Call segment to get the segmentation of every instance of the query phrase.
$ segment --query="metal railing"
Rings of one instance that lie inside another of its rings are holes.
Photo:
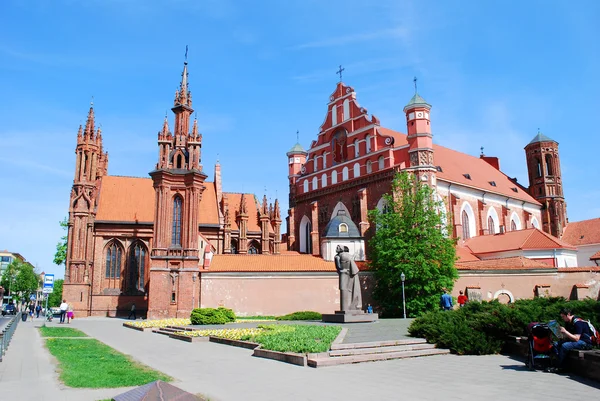
[[[19,321],[18,315],[14,315],[10,320],[2,329],[0,332],[0,362],[2,362],[3,357],[5,354],[16,328]]]

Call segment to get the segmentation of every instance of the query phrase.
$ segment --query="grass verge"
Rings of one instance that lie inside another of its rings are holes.
[[[57,327],[51,327],[43,326],[38,328],[42,337],[87,337],[87,335],[79,330],[71,328]]]
[[[311,353],[325,352],[328,351],[332,343],[340,332],[342,327],[336,326],[296,325],[258,325],[264,330],[256,335],[242,338],[242,340],[249,340],[261,344],[262,348],[264,349],[282,352]]]
[[[111,388],[143,385],[156,380],[171,381],[169,376],[133,361],[129,357],[94,339],[82,341],[77,339],[49,338],[46,342],[49,351],[59,360],[60,378],[67,386],[77,388]]]

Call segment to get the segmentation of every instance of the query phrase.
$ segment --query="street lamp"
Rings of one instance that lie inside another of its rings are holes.
[[[406,276],[402,271],[400,278],[401,278],[402,285],[402,289],[403,307],[403,318],[406,319],[406,310],[405,293],[404,284]]]

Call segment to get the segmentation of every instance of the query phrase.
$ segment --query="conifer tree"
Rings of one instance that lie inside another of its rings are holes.
[[[392,183],[392,193],[384,195],[385,206],[383,211],[373,210],[369,212],[369,219],[377,231],[369,242],[370,264],[376,283],[373,295],[386,317],[401,317],[403,313],[402,287],[401,274],[405,273],[405,291],[407,315],[411,317],[439,308],[439,300],[444,288],[451,289],[458,275],[454,265],[456,258],[455,241],[447,236],[445,227],[443,203],[435,200],[435,190],[417,180],[413,174],[403,172],[397,174]]]

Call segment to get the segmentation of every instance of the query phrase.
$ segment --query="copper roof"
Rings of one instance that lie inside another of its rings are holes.
[[[575,222],[568,222],[564,231],[562,239],[566,242],[575,246],[593,244],[600,244],[600,218],[596,218]]]
[[[491,259],[467,262],[457,262],[456,266],[458,270],[495,270],[518,269],[554,269],[551,265],[521,256],[516,257]]]
[[[554,249],[575,249],[572,246],[536,228],[531,228],[522,230],[512,231],[501,234],[477,236],[469,239],[465,242],[465,246],[471,250],[475,255],[480,254],[500,252],[514,250]]]
[[[247,255],[238,254],[232,255],[221,254],[214,255],[209,268],[206,272],[336,272],[334,262],[330,262],[326,261],[320,257],[304,254],[266,255]]]

